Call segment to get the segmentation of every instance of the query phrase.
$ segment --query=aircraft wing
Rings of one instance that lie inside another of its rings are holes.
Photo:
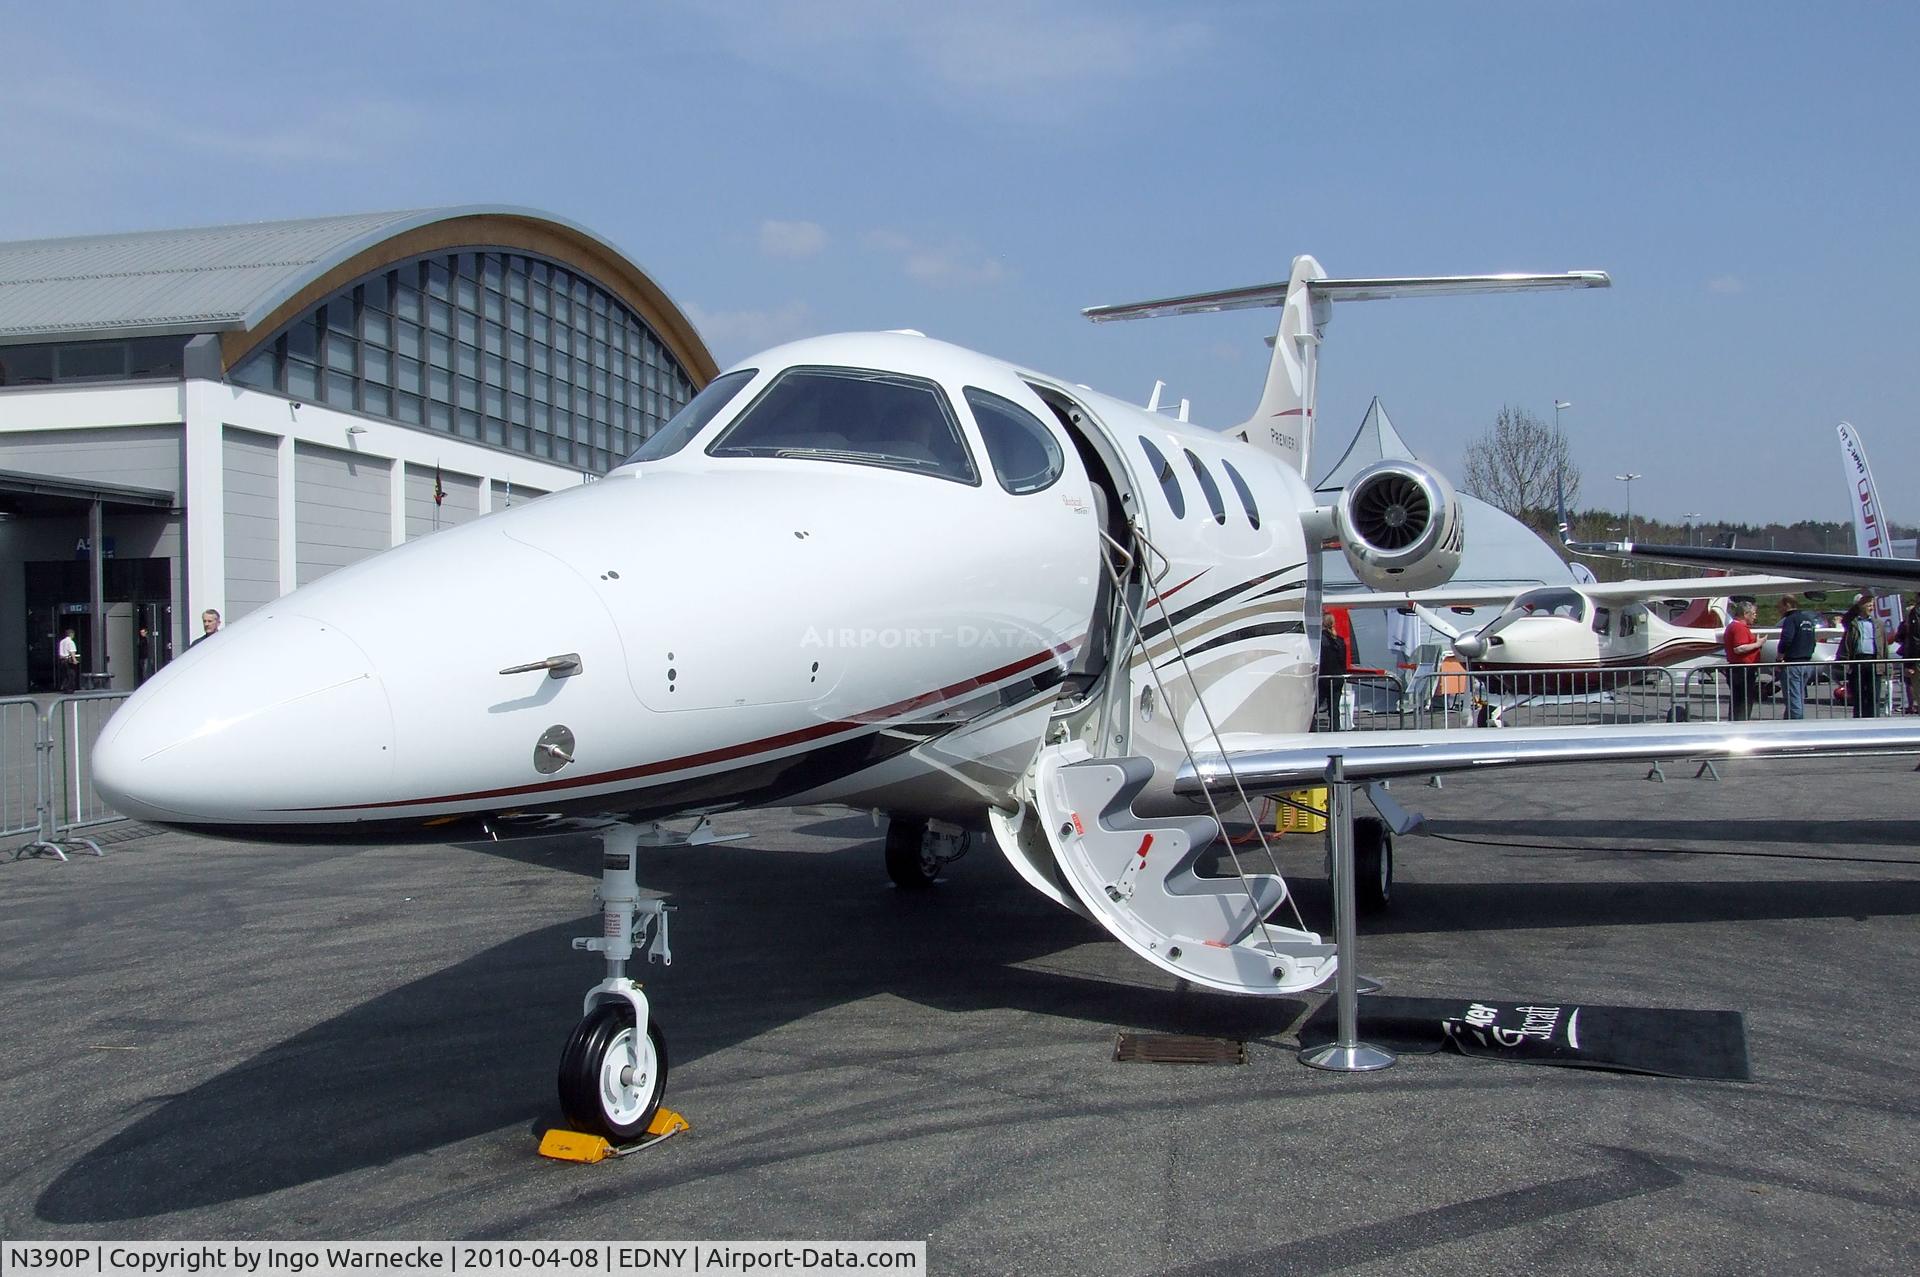
[[[1200,752],[1177,773],[1174,792],[1193,798],[1207,790],[1232,796],[1235,780],[1250,795],[1295,790],[1323,783],[1331,756],[1340,756],[1347,781],[1361,782],[1506,767],[1678,759],[1920,753],[1920,722],[1912,719],[1851,719],[1834,721],[1719,722],[1620,726],[1575,725],[1509,729],[1419,730],[1323,734],[1229,734],[1222,738],[1226,752]]]
[[[1709,598],[1735,595],[1778,594],[1821,585],[1824,578],[1749,574],[1712,577],[1677,578],[1663,580],[1630,580],[1615,582],[1600,582],[1574,587],[1594,601],[1604,603],[1629,602],[1671,598]]]
[[[1364,610],[1385,610],[1389,609],[1503,606],[1521,593],[1542,587],[1531,585],[1483,588],[1448,587],[1412,592],[1377,592],[1361,591],[1342,593],[1331,590],[1324,591],[1322,601],[1325,606]]]
[[[1693,566],[1774,570],[1801,573],[1814,580],[1900,590],[1920,589],[1920,560],[1773,550],[1642,544],[1631,542],[1603,543],[1568,543],[1569,550],[1587,556],[1663,562]]]

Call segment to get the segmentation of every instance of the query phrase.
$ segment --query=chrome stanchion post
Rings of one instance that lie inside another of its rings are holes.
[[[1338,955],[1336,975],[1336,1039],[1329,1044],[1301,1051],[1299,1058],[1304,1065],[1325,1070],[1357,1072],[1383,1070],[1396,1062],[1393,1054],[1359,1041],[1357,1020],[1358,974],[1356,968],[1356,904],[1353,862],[1353,786],[1345,780],[1343,757],[1332,755],[1325,774],[1328,792],[1328,831],[1331,842],[1336,940]]]

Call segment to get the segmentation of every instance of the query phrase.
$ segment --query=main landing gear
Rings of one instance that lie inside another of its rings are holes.
[[[888,823],[885,845],[885,862],[889,877],[898,888],[920,890],[933,886],[945,865],[958,860],[971,849],[973,835],[956,825],[909,816],[890,816]]]
[[[602,912],[601,935],[574,939],[574,949],[600,952],[606,959],[606,977],[585,995],[584,1016],[563,1050],[558,1075],[559,1099],[568,1122],[577,1130],[600,1134],[617,1144],[646,1134],[664,1095],[668,1066],[666,1043],[640,984],[626,977],[626,964],[641,947],[649,960],[671,965],[668,925],[669,906],[659,899],[640,900],[637,878],[637,851],[641,845],[659,846],[689,840],[666,833],[657,826],[620,825],[603,833],[603,873],[596,897]]]

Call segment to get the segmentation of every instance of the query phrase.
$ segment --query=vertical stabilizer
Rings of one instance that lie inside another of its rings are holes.
[[[1294,259],[1265,386],[1255,414],[1231,432],[1252,444],[1277,455],[1304,477],[1308,477],[1314,432],[1317,376],[1317,351],[1331,303],[1316,299],[1308,285],[1327,276],[1314,257],[1302,254]]]

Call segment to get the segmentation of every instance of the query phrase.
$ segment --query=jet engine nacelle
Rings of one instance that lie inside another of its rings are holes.
[[[1347,485],[1336,508],[1338,530],[1346,558],[1357,578],[1373,591],[1414,591],[1434,588],[1450,581],[1460,562],[1464,544],[1464,521],[1458,498],[1444,477],[1415,460],[1384,460],[1362,469]]]

